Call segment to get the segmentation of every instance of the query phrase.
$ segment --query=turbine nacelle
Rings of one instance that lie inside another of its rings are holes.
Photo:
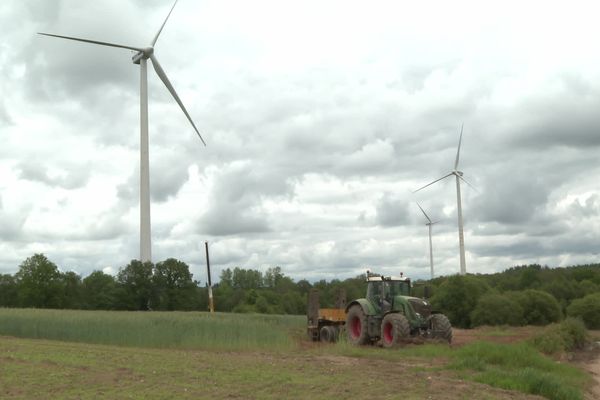
[[[154,52],[154,48],[152,47],[147,47],[142,49],[137,53],[132,58],[134,64],[140,64],[140,60],[143,59],[149,59],[152,55]]]
[[[464,176],[463,175],[463,172],[461,171],[456,170],[451,173],[457,176],[460,177]]]

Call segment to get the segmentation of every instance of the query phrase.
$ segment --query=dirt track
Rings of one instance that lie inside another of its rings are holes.
[[[588,399],[592,400],[593,399],[600,399],[600,356],[597,356],[594,362],[587,364],[586,369],[592,374],[594,378],[596,383],[591,393],[591,396],[588,396]]]

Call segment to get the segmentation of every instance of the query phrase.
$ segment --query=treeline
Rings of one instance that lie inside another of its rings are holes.
[[[582,318],[589,328],[600,329],[600,264],[561,268],[551,268],[534,265],[517,266],[499,273],[489,274],[442,277],[429,281],[418,281],[413,284],[413,295],[423,298],[424,288],[428,286],[433,306],[448,316],[454,326],[467,328],[482,325],[544,325],[571,316]],[[206,311],[208,307],[208,288],[194,280],[187,264],[172,258],[153,264],[133,260],[114,276],[96,270],[84,278],[73,272],[60,272],[59,268],[42,254],[36,254],[24,261],[14,275],[0,275],[0,307],[23,307],[104,310],[193,310]],[[321,307],[333,307],[336,295],[341,288],[345,291],[348,300],[364,297],[366,286],[364,275],[344,280],[319,281],[312,283],[304,279],[297,282],[283,274],[280,267],[269,268],[264,272],[236,267],[223,270],[219,282],[213,289],[216,311],[228,312],[278,314],[305,314],[308,294],[311,288],[318,289]]]
[[[600,329],[600,264],[586,265],[564,268],[550,268],[535,264],[515,267],[496,274],[441,277],[428,282],[433,292],[431,300],[433,306],[447,314],[454,326],[466,328],[484,325],[544,325],[562,320],[567,316],[581,318],[590,329]]]

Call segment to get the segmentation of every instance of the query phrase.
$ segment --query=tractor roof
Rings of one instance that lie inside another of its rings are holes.
[[[367,275],[367,280],[368,282],[377,281],[395,281],[410,282],[410,278],[402,276],[383,276],[376,274],[372,274]]]

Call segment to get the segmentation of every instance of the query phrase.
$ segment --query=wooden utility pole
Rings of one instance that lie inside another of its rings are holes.
[[[205,241],[206,262],[207,266],[208,286],[209,305],[209,309],[211,313],[214,313],[214,306],[212,290],[211,276],[210,269],[209,253],[208,248],[208,243],[209,242]]]

